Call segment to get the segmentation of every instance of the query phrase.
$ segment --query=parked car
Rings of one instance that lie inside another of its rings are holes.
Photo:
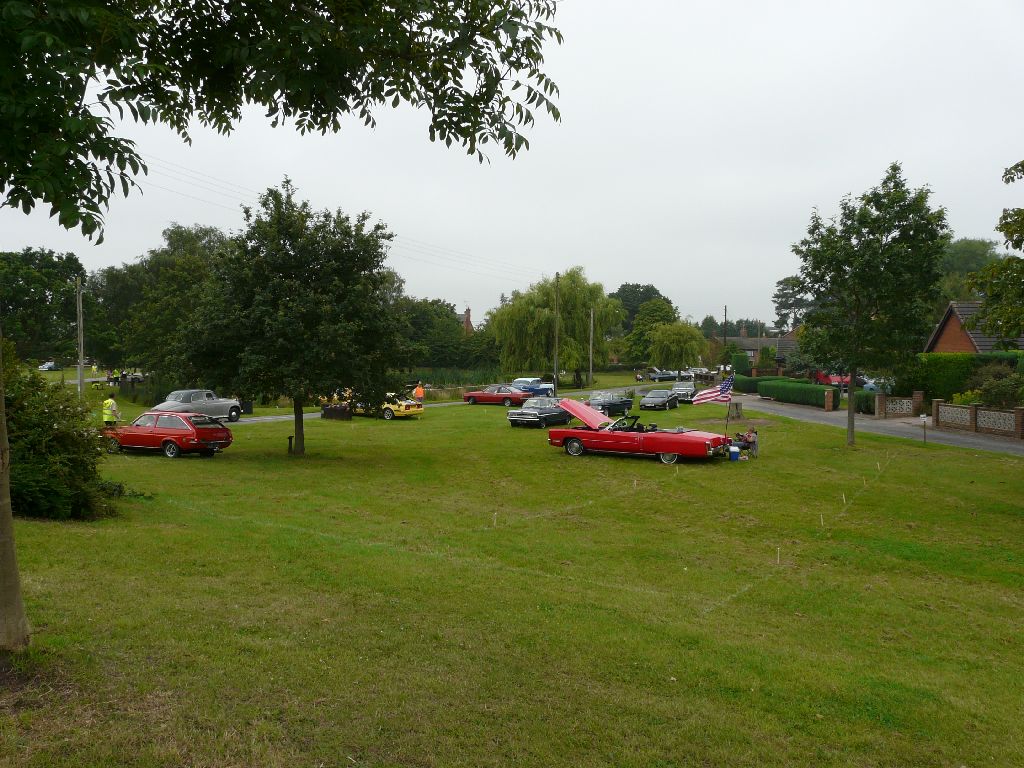
[[[675,383],[670,391],[677,397],[679,403],[691,403],[696,390],[692,374],[684,374],[684,376],[690,376],[689,380],[685,380]]]
[[[154,411],[187,412],[199,413],[218,418],[227,418],[232,422],[237,422],[241,414],[241,408],[238,400],[230,398],[220,398],[212,390],[194,389],[173,391],[167,395],[165,401],[154,407]]]
[[[148,411],[139,416],[129,425],[104,429],[103,433],[107,440],[108,452],[117,452],[123,449],[132,449],[161,451],[167,458],[176,458],[185,453],[198,453],[205,456],[211,456],[231,445],[233,438],[231,431],[218,420],[208,415],[190,412],[170,412]]]
[[[38,366],[38,371],[55,371],[62,370],[62,366],[53,361],[47,361]]]
[[[521,405],[531,397],[530,393],[507,384],[494,384],[483,389],[464,393],[463,400],[471,404],[502,404],[507,407],[514,405]]]
[[[375,415],[379,413],[384,420],[391,420],[395,418],[407,418],[415,416],[422,416],[424,408],[423,404],[407,396],[394,393],[388,393],[383,404],[377,409],[369,408],[366,403],[357,402],[353,406],[353,413],[357,415]]]
[[[558,398],[544,397],[532,397],[523,404],[522,408],[508,411],[507,416],[510,426],[533,426],[545,428],[552,424],[568,424],[572,419],[572,415],[560,407]]]
[[[566,399],[561,401],[561,406],[585,424],[580,427],[558,428],[549,431],[548,443],[554,447],[563,447],[570,456],[580,456],[589,451],[617,454],[656,455],[663,464],[673,464],[681,457],[701,457],[724,456],[732,440],[725,436],[681,427],[662,431],[655,425],[641,425],[636,416],[622,417],[612,422],[603,414],[580,402]]]
[[[591,393],[588,399],[583,401],[592,408],[610,416],[621,415],[626,415],[633,406],[633,400],[630,396],[614,392],[609,392],[600,391]]]
[[[653,382],[670,381],[678,379],[680,372],[664,370],[653,367],[648,370],[648,379]]]
[[[891,393],[893,384],[891,380],[884,378],[868,378],[863,381],[862,387],[863,391],[879,393]]]
[[[679,397],[670,390],[660,389],[648,391],[641,400],[639,406],[641,410],[667,410],[678,407],[679,401]]]
[[[510,385],[536,396],[551,397],[554,393],[554,385],[550,382],[544,382],[540,377],[523,377],[514,379]]]

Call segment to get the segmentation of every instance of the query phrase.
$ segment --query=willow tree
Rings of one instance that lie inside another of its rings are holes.
[[[586,367],[589,359],[591,332],[591,311],[593,311],[593,351],[595,364],[604,364],[608,357],[607,333],[623,321],[625,313],[620,300],[607,296],[601,283],[588,283],[582,267],[573,267],[564,274],[539,281],[523,292],[514,292],[508,302],[494,311],[490,319],[500,350],[501,370],[508,372],[552,370],[555,356],[555,314],[557,282],[558,332],[558,366],[567,370],[580,370]]]
[[[650,359],[653,364],[665,369],[679,370],[699,364],[708,351],[708,343],[699,327],[687,322],[663,323],[655,326],[649,332],[650,344]]]

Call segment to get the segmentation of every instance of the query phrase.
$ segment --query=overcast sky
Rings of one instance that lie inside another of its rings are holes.
[[[934,204],[945,206],[957,237],[1000,239],[993,229],[1003,207],[1024,206],[1024,184],[1002,185],[1002,169],[1024,158],[1024,69],[1019,44],[1024,8],[1020,0],[788,2],[689,3],[678,0],[563,0],[556,20],[566,42],[548,49],[546,70],[560,86],[561,123],[541,117],[529,136],[532,148],[513,162],[495,154],[488,165],[428,140],[426,114],[406,108],[380,111],[375,131],[352,119],[337,136],[300,136],[290,128],[272,129],[255,110],[227,138],[196,126],[191,147],[163,128],[126,126],[152,169],[139,192],[111,204],[103,246],[59,229],[43,209],[29,216],[7,209],[0,211],[0,250],[37,246],[75,252],[88,270],[132,260],[159,244],[167,224],[206,224],[233,231],[242,227],[239,206],[288,175],[314,207],[370,212],[398,235],[388,261],[404,278],[409,295],[447,299],[480,321],[501,295],[578,264],[610,292],[624,282],[652,283],[696,321],[708,314],[774,319],[771,297],[776,281],[798,270],[789,246],[802,236],[814,206],[830,217],[843,194],[863,192],[880,181],[889,162],[900,161],[910,185],[930,187]]]

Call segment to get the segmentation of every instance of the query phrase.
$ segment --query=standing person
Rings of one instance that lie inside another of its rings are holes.
[[[425,391],[421,381],[418,380],[415,388],[413,393],[415,399],[418,403],[423,404],[425,395]]]
[[[102,416],[105,427],[115,427],[118,419],[120,419],[120,412],[117,403],[112,395],[103,401],[102,408]]]

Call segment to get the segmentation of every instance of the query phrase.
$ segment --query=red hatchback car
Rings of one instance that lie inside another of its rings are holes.
[[[125,449],[158,450],[169,458],[176,458],[183,453],[198,453],[204,456],[211,456],[229,446],[233,440],[231,431],[215,418],[203,414],[191,413],[145,412],[128,425],[105,429],[104,434],[108,440],[108,451],[115,452]]]

